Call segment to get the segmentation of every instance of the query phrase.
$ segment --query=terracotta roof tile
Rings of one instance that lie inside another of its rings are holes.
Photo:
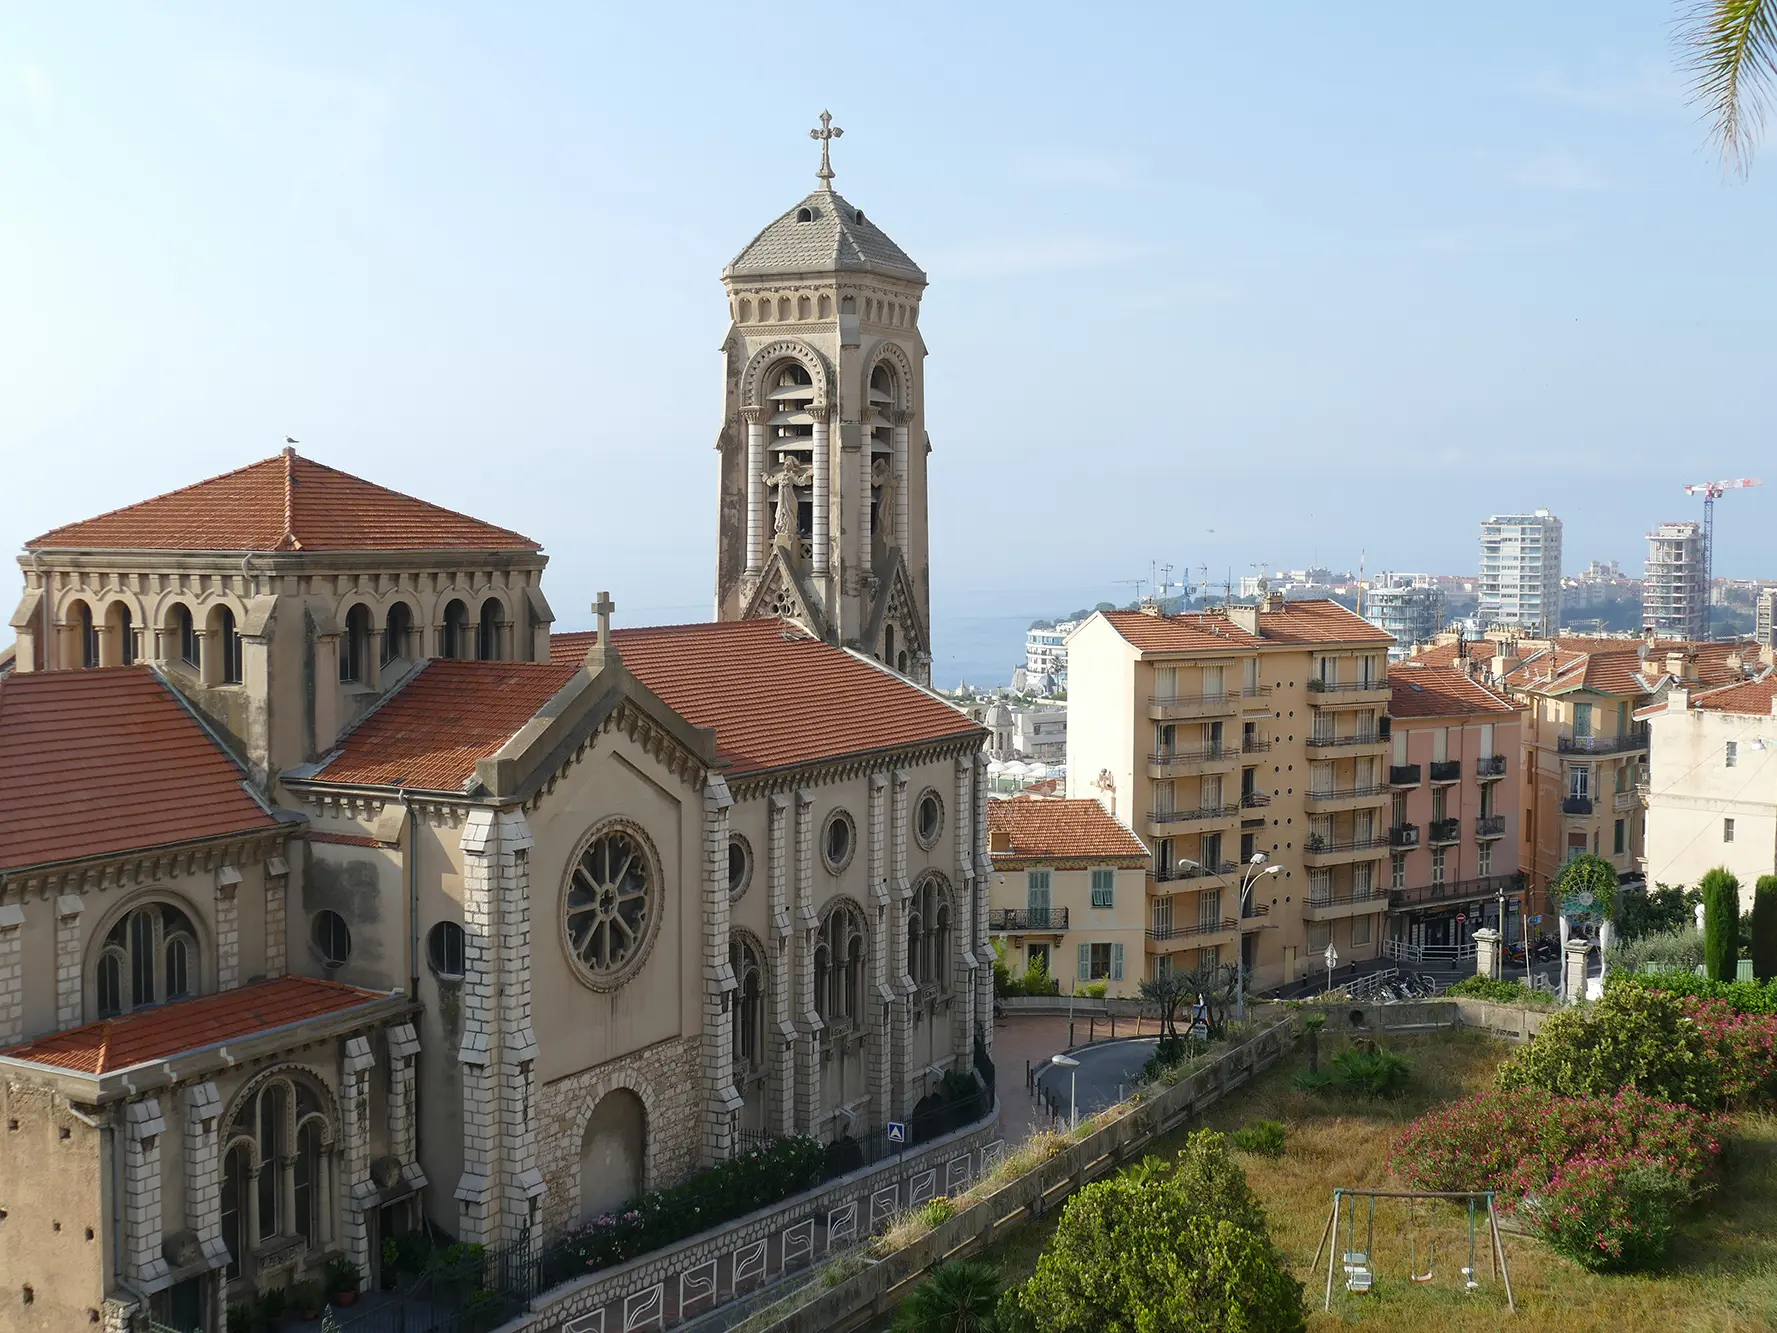
[[[1529,656],[1505,678],[1508,687],[1554,693],[1580,688],[1608,695],[1631,698],[1649,693],[1666,674],[1668,653],[1686,653],[1698,684],[1705,687],[1726,685],[1745,679],[1744,665],[1757,663],[1757,646],[1750,641],[1692,642],[1659,639],[1649,645],[1646,660],[1641,657],[1642,640],[1584,640],[1566,639]],[[1741,667],[1730,666],[1728,659],[1737,654],[1743,662]]]
[[[1165,616],[1154,616],[1139,612],[1114,611],[1102,613],[1119,634],[1140,651],[1163,652],[1180,651],[1237,652],[1249,651],[1259,646],[1257,638],[1224,617],[1203,613],[1187,613]]]
[[[0,678],[0,869],[9,870],[277,827],[278,823],[243,787],[244,773],[210,737],[167,685],[145,666],[97,670],[13,673]]]
[[[221,1042],[242,1040],[259,1033],[386,999],[384,994],[315,978],[288,976],[186,1001],[163,1005],[58,1033],[0,1051],[0,1056],[93,1075],[101,1075],[150,1063]]]
[[[1472,679],[1462,670],[1453,666],[1429,666],[1410,659],[1390,666],[1391,702],[1388,711],[1390,718],[1451,717],[1484,714],[1512,714],[1520,711],[1520,707]]]
[[[616,648],[628,670],[694,726],[713,727],[730,776],[986,732],[956,707],[869,661],[810,637],[785,621],[759,619],[615,631]],[[556,662],[580,662],[592,640],[590,632],[552,635],[551,652]]]
[[[1094,799],[1025,799],[1015,798],[987,802],[989,836],[997,843],[1002,834],[1010,839],[1009,848],[992,852],[995,860],[1036,859],[1095,859],[1148,858],[1148,849],[1135,834]]]
[[[1262,612],[1260,616],[1260,633],[1267,642],[1291,643],[1309,645],[1328,643],[1393,644],[1393,637],[1340,603],[1331,599],[1285,600],[1282,610]]]
[[[1459,644],[1451,642],[1417,650],[1410,660],[1429,666],[1450,666],[1459,660]],[[1466,641],[1466,656],[1476,661],[1488,661],[1498,653],[1498,646],[1491,640]]]
[[[447,548],[539,550],[539,545],[522,535],[363,480],[289,451],[208,480],[82,521],[55,528],[27,543],[27,548],[128,549],[211,551],[327,551],[426,550]]]
[[[1763,679],[1720,688],[1692,697],[1691,705],[1694,709],[1768,717],[1772,715],[1772,704],[1777,695],[1777,673]]]

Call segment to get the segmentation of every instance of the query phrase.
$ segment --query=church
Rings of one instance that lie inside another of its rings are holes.
[[[43,533],[19,556],[24,585],[0,684],[0,1330],[163,1327],[219,1333],[228,1307],[344,1259],[374,1288],[385,1241],[418,1228],[489,1247],[561,1232],[777,1135],[854,1140],[911,1118],[949,1076],[972,1077],[992,1043],[984,730],[931,691],[920,270],[864,212],[833,191],[825,115],[818,188],[758,234],[722,273],[731,323],[724,347],[716,620],[625,630],[601,593],[593,632],[556,634],[536,541],[286,451],[221,476]]]

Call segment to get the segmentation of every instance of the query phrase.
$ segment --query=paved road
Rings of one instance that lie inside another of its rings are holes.
[[[1145,1038],[1136,1040],[1109,1042],[1075,1050],[1071,1055],[1080,1061],[1079,1070],[1073,1071],[1078,1115],[1083,1118],[1118,1101],[1139,1080],[1142,1067],[1153,1054],[1157,1044],[1157,1038]],[[1070,1071],[1050,1065],[1045,1067],[1038,1080],[1044,1090],[1054,1097],[1065,1113],[1070,1100]]]

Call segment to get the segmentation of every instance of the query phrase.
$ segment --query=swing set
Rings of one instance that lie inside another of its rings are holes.
[[[1490,1276],[1502,1278],[1509,1311],[1515,1315],[1516,1308],[1492,1191],[1471,1192],[1399,1191],[1335,1188],[1332,1206],[1309,1271],[1317,1269],[1323,1248],[1328,1258],[1324,1308],[1331,1312],[1336,1272],[1342,1265],[1347,1292],[1371,1293],[1375,1280],[1375,1218],[1377,1198],[1466,1202],[1468,1215],[1468,1263],[1461,1270],[1466,1292],[1480,1289],[1477,1266],[1477,1222],[1485,1225],[1490,1261]],[[1422,1275],[1416,1266],[1420,1211],[1414,1206],[1408,1275],[1416,1283],[1432,1282],[1435,1274],[1436,1238],[1430,1241],[1426,1271]],[[1358,1249],[1355,1232],[1362,1199],[1369,1200],[1364,1248]],[[1344,1249],[1338,1247],[1338,1228],[1343,1215],[1347,1230]]]

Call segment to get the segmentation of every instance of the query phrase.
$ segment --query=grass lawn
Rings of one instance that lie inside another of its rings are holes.
[[[1251,1184],[1264,1205],[1275,1237],[1308,1290],[1312,1330],[1360,1328],[1378,1333],[1461,1333],[1505,1327],[1571,1333],[1741,1333],[1777,1329],[1777,1118],[1743,1117],[1730,1138],[1724,1185],[1683,1230],[1663,1272],[1628,1276],[1594,1276],[1527,1236],[1506,1235],[1505,1243],[1520,1314],[1512,1320],[1499,1282],[1490,1276],[1485,1230],[1477,1226],[1476,1259],[1481,1291],[1465,1293],[1459,1269],[1469,1262],[1466,1211],[1427,1202],[1377,1201],[1373,1261],[1379,1281],[1369,1297],[1344,1293],[1342,1272],[1336,1275],[1333,1314],[1322,1313],[1326,1258],[1314,1274],[1308,1271],[1337,1187],[1390,1187],[1385,1159],[1399,1128],[1433,1105],[1486,1087],[1507,1047],[1479,1034],[1455,1032],[1390,1041],[1414,1063],[1412,1088],[1398,1103],[1370,1104],[1292,1090],[1288,1079],[1307,1064],[1299,1050],[1208,1113],[1205,1124],[1225,1131],[1262,1118],[1282,1121],[1290,1134],[1283,1157],[1240,1156]],[[1014,1281],[1028,1276],[1054,1227],[1055,1215],[1013,1233],[987,1255]],[[1419,1272],[1426,1271],[1428,1247],[1436,1240],[1433,1279],[1422,1284],[1408,1280],[1411,1245],[1416,1243]],[[1322,1062],[1341,1047],[1338,1040],[1322,1034]],[[1170,1157],[1181,1135],[1157,1143],[1154,1151]],[[1364,1248],[1365,1213],[1358,1222],[1357,1246]]]

